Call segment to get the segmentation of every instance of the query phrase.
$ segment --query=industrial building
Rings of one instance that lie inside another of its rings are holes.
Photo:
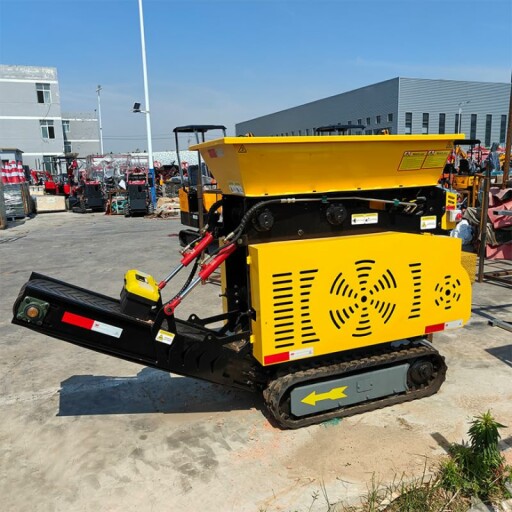
[[[487,148],[494,142],[505,143],[510,90],[510,84],[500,83],[421,79],[396,77],[392,79],[270,114],[236,124],[236,135],[243,135],[249,132],[257,136],[315,135],[318,128],[330,125],[361,125],[365,127],[350,130],[350,134],[378,134],[386,130],[393,134],[431,134],[464,133],[466,138],[479,139]]]
[[[59,171],[55,168],[54,157],[69,155],[83,157],[100,153],[99,125],[96,113],[70,113],[61,111],[61,98],[56,68],[27,66],[0,65],[0,146],[3,150],[1,159],[16,151],[20,152],[25,166],[55,173]]]

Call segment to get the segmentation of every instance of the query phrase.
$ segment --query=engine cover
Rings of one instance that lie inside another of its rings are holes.
[[[255,316],[252,326],[253,355],[263,365],[277,364],[296,359],[314,357],[427,334],[461,326],[469,319],[471,312],[471,285],[469,276],[461,263],[461,239],[425,234],[381,233],[317,239],[262,243],[249,246],[250,297]]]

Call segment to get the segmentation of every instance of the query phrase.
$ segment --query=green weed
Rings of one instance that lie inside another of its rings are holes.
[[[491,502],[510,497],[505,485],[508,481],[512,481],[512,467],[505,464],[505,460],[499,450],[498,444],[500,437],[499,430],[505,426],[498,423],[489,411],[474,418],[468,431],[470,443],[452,444],[449,451],[450,458],[443,463],[440,468],[440,478],[441,484],[444,489],[460,493],[466,496],[477,496],[485,502]]]

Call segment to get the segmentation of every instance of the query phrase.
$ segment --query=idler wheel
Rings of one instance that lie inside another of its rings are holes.
[[[410,381],[417,385],[424,385],[429,383],[434,376],[435,370],[434,366],[431,361],[425,360],[417,360],[410,367],[408,372]]]

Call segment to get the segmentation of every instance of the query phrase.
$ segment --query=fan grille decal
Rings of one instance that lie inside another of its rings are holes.
[[[311,289],[318,269],[300,270],[298,281],[294,276],[293,272],[289,272],[272,275],[273,311],[273,330],[276,350],[294,346],[298,340],[302,344],[308,344],[320,341],[312,325],[310,310],[310,299]]]
[[[435,300],[435,304],[439,307],[445,308],[443,310],[448,310],[452,308],[454,302],[458,302],[462,296],[459,291],[461,284],[460,280],[450,275],[444,276],[444,280],[436,285],[435,290],[437,297]]]
[[[396,308],[396,304],[382,296],[385,291],[397,288],[396,279],[389,268],[382,272],[375,269],[376,260],[360,260],[355,262],[356,278],[357,283],[349,284],[349,277],[340,272],[333,281],[329,294],[341,297],[347,305],[338,309],[330,309],[329,314],[332,322],[338,330],[343,328],[353,318],[358,320],[351,337],[364,337],[372,334],[371,317],[377,314],[385,324],[390,320]]]
[[[319,269],[314,269],[312,270],[304,270],[299,272],[300,275],[299,282],[301,302],[301,318],[300,322],[301,336],[300,334],[302,344],[306,344],[318,342],[320,341],[311,323],[310,312],[310,298],[311,290],[315,276]]]
[[[409,264],[409,266],[413,283],[413,300],[410,311],[409,319],[418,318],[421,316],[421,305],[422,283],[422,264],[418,262]]]
[[[293,284],[292,273],[288,273],[273,274],[273,302],[274,316],[273,320],[274,326],[274,338],[276,342],[276,347],[281,348],[293,346],[294,318]]]

